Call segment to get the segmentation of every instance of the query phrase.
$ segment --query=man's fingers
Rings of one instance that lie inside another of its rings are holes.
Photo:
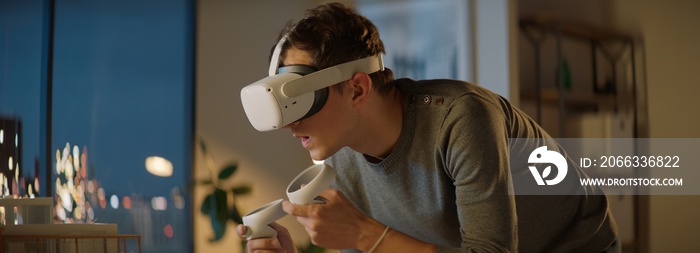
[[[241,224],[239,224],[236,228],[237,233],[240,238],[245,238],[245,234],[247,231],[247,227],[245,225]]]
[[[287,213],[294,216],[301,217],[308,217],[310,212],[310,205],[297,205],[290,202],[284,199],[283,204],[283,210]]]
[[[277,222],[274,222],[269,224],[269,226],[275,230],[278,234],[279,235],[289,235],[288,229],[281,225],[280,226]]]
[[[268,225],[277,231],[277,240],[278,238],[280,244],[284,247],[286,245],[294,245],[294,243],[289,233],[288,229],[281,225],[275,222],[272,223]],[[291,252],[287,252],[289,253],[293,253],[293,251]],[[288,248],[287,251],[289,251]]]

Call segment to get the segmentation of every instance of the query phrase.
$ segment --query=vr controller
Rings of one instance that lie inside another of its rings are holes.
[[[331,166],[324,164],[319,164],[310,166],[293,179],[287,188],[286,193],[291,203],[296,204],[311,204],[326,203],[323,201],[316,198],[323,190],[327,189],[335,178],[336,174]],[[259,238],[268,238],[277,236],[277,232],[268,225],[280,219],[286,215],[282,208],[282,199],[278,199],[260,207],[242,217],[243,223],[247,228],[245,235],[247,240]]]

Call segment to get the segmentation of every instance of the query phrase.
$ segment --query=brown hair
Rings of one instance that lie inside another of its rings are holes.
[[[322,69],[339,64],[386,52],[377,29],[372,22],[352,9],[338,3],[329,3],[306,11],[305,17],[295,24],[290,22],[280,35],[280,38],[286,34],[287,39],[282,48],[281,63],[285,52],[291,46],[298,49],[309,52],[311,56],[312,65],[318,69]],[[393,79],[393,72],[386,67],[385,70],[369,74],[376,90],[382,94],[386,94],[392,89],[390,83]]]

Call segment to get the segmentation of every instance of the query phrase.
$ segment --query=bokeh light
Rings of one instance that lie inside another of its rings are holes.
[[[119,207],[119,198],[115,195],[111,195],[110,200],[110,206],[114,209],[118,209]]]
[[[167,201],[165,197],[153,197],[151,200],[151,205],[154,210],[163,211],[167,209]]]
[[[168,160],[162,157],[156,156],[151,156],[146,158],[145,162],[145,166],[148,172],[154,175],[162,177],[170,177],[173,172],[173,167],[172,163]]]
[[[183,195],[181,193],[178,187],[174,187],[171,191],[171,197],[173,200],[173,205],[178,209],[184,209],[185,203],[185,199]]]
[[[170,192],[160,196],[143,196],[137,193],[127,194],[105,188],[100,181],[95,178],[88,178],[88,174],[94,177],[92,169],[88,170],[88,149],[66,143],[59,148],[55,150],[55,166],[54,182],[49,183],[49,188],[55,187],[54,196],[54,218],[56,223],[78,223],[113,222],[114,215],[128,214],[138,220],[133,226],[138,231],[149,231],[145,234],[158,234],[163,238],[181,238],[182,234],[175,236],[174,229],[180,229],[178,222],[174,224],[169,221],[157,224],[152,224],[143,220],[154,218],[151,216],[168,216],[186,209],[185,197],[181,189],[177,187],[172,188]],[[155,175],[162,176],[172,175],[172,162],[160,157],[149,157],[146,162],[147,168],[156,169],[148,171]],[[24,185],[24,178],[17,179],[15,173],[0,173],[0,182],[17,181]],[[25,179],[31,185],[38,186],[38,178]],[[30,195],[37,194],[37,187],[26,190]],[[13,185],[4,183],[0,188],[5,187],[12,187]],[[18,165],[14,164],[15,171]],[[4,192],[13,192],[6,189]],[[15,156],[13,163],[17,160]]]
[[[125,209],[131,209],[132,207],[132,202],[131,197],[127,196],[124,196],[122,199],[122,204]]]
[[[93,223],[95,220],[95,215],[94,210],[90,204],[88,202],[87,207],[88,207],[87,211],[87,215],[90,222],[91,223]]]
[[[172,238],[174,233],[172,226],[169,224],[167,224],[164,228],[164,233],[167,238]]]

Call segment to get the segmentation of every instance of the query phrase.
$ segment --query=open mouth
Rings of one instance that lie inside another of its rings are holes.
[[[306,147],[310,140],[310,137],[306,136],[302,136],[304,137],[299,137],[301,140],[303,146]]]
[[[298,138],[301,140],[302,146],[304,146],[306,148],[310,141],[310,136],[306,136],[299,134],[293,132],[293,137]]]

